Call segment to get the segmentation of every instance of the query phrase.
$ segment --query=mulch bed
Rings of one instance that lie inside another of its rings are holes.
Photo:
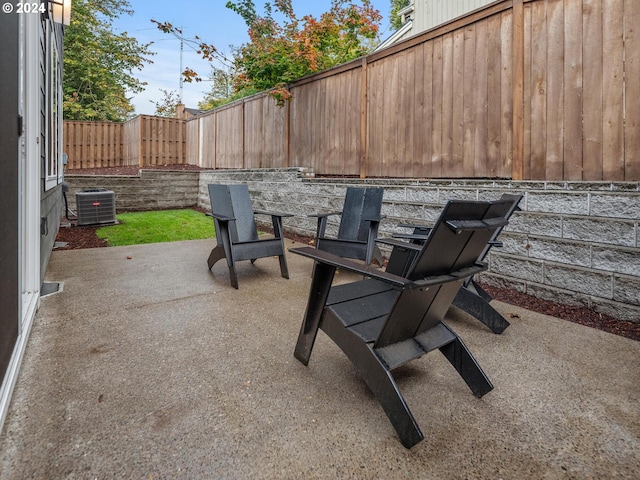
[[[586,308],[564,305],[534,297],[512,289],[500,288],[488,285],[483,285],[484,289],[497,300],[526,309],[594,328],[635,340],[640,340],[640,324],[620,320],[607,316]],[[56,242],[67,242],[66,246],[55,248],[59,250],[65,250],[89,248],[106,247],[106,241],[99,239],[96,235],[96,226],[73,226],[69,227],[60,227]],[[298,242],[308,244],[311,239],[294,235],[286,235],[291,239]]]

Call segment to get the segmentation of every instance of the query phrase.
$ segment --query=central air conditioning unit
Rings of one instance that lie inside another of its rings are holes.
[[[80,191],[76,193],[77,221],[77,226],[99,224],[112,224],[116,222],[115,203],[115,199],[114,192],[103,188]]]

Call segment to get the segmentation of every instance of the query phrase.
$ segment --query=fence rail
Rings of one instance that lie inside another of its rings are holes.
[[[281,108],[266,93],[250,97],[184,122],[184,129],[160,123],[148,133],[162,138],[165,128],[174,128],[185,143],[185,149],[170,155],[149,154],[127,141],[135,136],[124,132],[125,158],[146,165],[187,162],[209,168],[311,167],[319,175],[350,175],[363,177],[470,178],[504,178],[558,181],[640,181],[640,33],[640,2],[632,0],[502,0],[377,53],[290,84],[293,99]],[[172,144],[143,135],[137,140],[146,147],[156,145],[158,151],[171,151]],[[77,161],[88,163],[106,160],[89,157]],[[81,145],[80,152],[93,151]],[[84,138],[82,133],[70,138]]]

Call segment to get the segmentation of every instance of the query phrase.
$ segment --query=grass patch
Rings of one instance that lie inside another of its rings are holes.
[[[139,244],[156,243],[210,238],[214,237],[214,223],[212,219],[204,214],[190,209],[124,213],[116,215],[119,224],[97,228],[96,235],[100,238],[106,240],[109,246],[119,246]]]

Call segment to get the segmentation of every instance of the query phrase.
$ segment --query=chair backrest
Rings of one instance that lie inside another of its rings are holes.
[[[384,189],[380,187],[347,187],[341,219],[337,239],[367,241],[369,233],[369,223],[365,219],[380,219],[382,201]]]
[[[514,201],[508,200],[500,200],[493,202],[482,202],[455,200],[447,203],[434,227],[408,271],[407,278],[414,280],[450,274],[475,265],[483,249],[496,230],[506,224],[505,216]],[[401,292],[391,313],[388,317],[374,347],[380,348],[415,336],[433,327],[442,320],[464,280],[465,278],[434,286]]]
[[[510,194],[506,193],[501,196],[500,200],[511,201],[512,203],[510,207],[506,212],[504,216],[507,220],[509,220],[514,211],[518,209],[518,205],[521,200],[523,196],[518,194]],[[496,240],[502,231],[502,227],[499,227],[494,233],[490,240],[486,245],[479,257],[480,261],[484,259],[493,245],[492,242]]]
[[[258,240],[258,234],[247,184],[224,185],[222,184],[208,184],[212,212],[236,219],[229,223],[230,236],[232,243],[244,242]],[[214,218],[216,231],[219,231],[218,221]]]

